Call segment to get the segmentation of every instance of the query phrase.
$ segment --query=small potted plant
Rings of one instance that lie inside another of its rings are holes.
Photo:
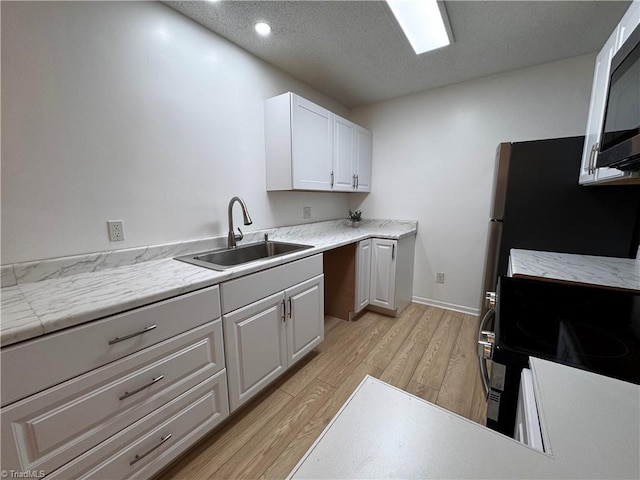
[[[353,211],[349,210],[349,218],[351,222],[351,226],[355,228],[359,226],[361,219],[362,214],[361,210],[357,210]]]

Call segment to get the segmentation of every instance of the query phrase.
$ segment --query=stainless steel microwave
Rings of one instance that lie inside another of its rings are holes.
[[[596,167],[610,167],[625,171],[640,171],[640,25],[635,29],[612,59],[611,66],[605,113]]]

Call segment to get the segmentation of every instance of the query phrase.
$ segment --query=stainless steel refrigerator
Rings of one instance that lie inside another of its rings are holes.
[[[584,136],[544,140],[501,144],[497,148],[493,189],[483,281],[481,307],[481,319],[487,312],[484,297],[485,292],[494,292],[498,275],[506,275],[510,248],[516,248],[593,255],[634,258],[637,251],[640,232],[640,185],[600,186],[579,186],[578,181]]]

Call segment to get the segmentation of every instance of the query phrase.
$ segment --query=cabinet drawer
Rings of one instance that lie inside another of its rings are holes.
[[[224,368],[224,357],[221,320],[217,320],[71,380],[2,409],[2,466],[16,471],[37,470],[52,471],[220,371]]]
[[[219,287],[215,286],[83,325],[2,349],[0,355],[2,367],[1,392],[1,402],[3,406],[135,352],[220,317]]]
[[[54,472],[46,478],[67,479],[82,479],[89,478],[114,480],[118,479],[149,478],[186,450],[228,416],[226,369],[200,384],[124,430]]]
[[[261,299],[286,289],[292,286],[321,274],[323,269],[322,254],[318,254],[243,277],[224,283],[221,290],[223,309],[225,314]]]

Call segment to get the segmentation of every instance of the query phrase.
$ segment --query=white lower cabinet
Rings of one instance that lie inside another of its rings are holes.
[[[4,405],[0,411],[2,448],[1,452],[2,470],[18,472],[42,472],[52,478],[101,478],[118,479],[152,476],[229,415],[219,287],[215,286],[98,321],[86,324],[2,349],[3,387],[14,386],[21,394],[12,391],[3,397]],[[19,371],[26,380],[20,386]],[[25,365],[30,365],[26,376]]]
[[[252,397],[284,371],[287,365],[286,346],[286,333],[283,318],[283,311],[284,293],[279,293],[244,307],[224,316],[223,320],[227,347],[227,359],[229,370],[230,407],[232,411]]]
[[[9,474],[27,472],[63,479],[98,478],[110,479],[151,478],[228,417],[231,410],[235,410],[324,340],[324,284],[322,253],[194,292],[1,349],[3,394],[1,410],[1,466]]]
[[[285,301],[287,316],[285,320],[287,335],[287,356],[288,366],[292,365],[307,354],[324,339],[324,276],[320,275],[285,291]]]
[[[237,279],[222,285],[224,307],[230,303],[236,306],[240,291],[248,303],[223,315],[223,321],[226,346],[226,361],[228,373],[230,410],[234,411],[249,400],[301,358],[324,340],[324,276],[322,272],[322,255],[312,257]],[[303,281],[311,272],[314,276]]]
[[[370,291],[372,239],[367,239],[359,242],[357,247],[356,260],[356,271],[355,276],[356,280],[355,291],[356,292],[354,310],[355,314],[359,312],[370,304]]]
[[[118,479],[149,478],[171,462],[228,416],[227,390],[225,372],[223,371],[162,406],[154,415],[150,415],[122,431],[53,473],[46,478],[67,479]]]
[[[391,310],[395,309],[395,295],[396,257],[397,241],[391,240],[374,238],[372,241],[372,257],[370,291],[370,304],[379,307]]]
[[[411,302],[413,291],[413,272],[415,244],[415,235],[395,240],[376,238],[371,239],[371,263],[369,308],[379,309],[384,313],[399,315]]]

